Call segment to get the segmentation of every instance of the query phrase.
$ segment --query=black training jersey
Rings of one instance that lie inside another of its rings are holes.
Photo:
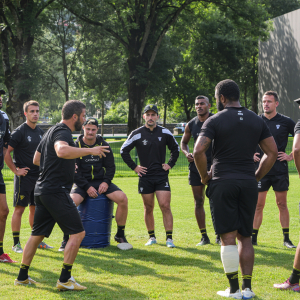
[[[71,189],[74,180],[75,168],[75,159],[67,159],[59,158],[56,153],[54,146],[56,142],[61,141],[67,142],[71,146],[75,147],[72,136],[70,128],[66,125],[62,123],[58,123],[49,129],[44,135],[39,145],[38,146],[37,151],[41,153],[40,164],[40,172],[39,177],[36,184],[34,194],[37,196],[47,194],[51,194],[65,191],[69,193]]]
[[[191,120],[189,121],[187,125],[189,128],[194,140],[194,146],[196,142],[199,135],[201,131],[201,129],[204,123],[199,120],[198,115]],[[207,162],[207,169],[210,170],[211,164],[212,145],[212,143],[206,152]],[[194,162],[191,162],[190,165],[190,170],[195,171],[193,172],[198,172]],[[211,113],[210,112],[208,117],[210,117],[214,114]]]
[[[77,169],[74,180],[75,184],[86,191],[91,186],[93,185],[89,183],[93,180],[102,180],[109,185],[114,177],[116,167],[115,169],[114,157],[110,147],[107,149],[111,152],[106,153],[106,157],[102,156],[103,157],[97,156],[89,155],[82,157],[76,159]],[[83,139],[83,135],[80,135],[76,141],[74,146],[81,148],[92,148],[98,146],[110,146],[99,134],[96,138],[96,143],[93,145],[88,145],[84,143]]]
[[[202,127],[200,136],[205,136],[213,141],[212,152],[212,180],[239,179],[255,179],[255,167],[253,157],[258,143],[263,140],[271,136],[271,134],[265,122],[253,112],[243,107],[228,107],[206,120]]]
[[[279,152],[285,152],[286,147],[288,142],[288,137],[290,133],[293,137],[294,135],[295,122],[290,118],[278,113],[270,120],[263,115],[265,114],[259,115],[266,123],[269,128],[271,133],[273,136],[277,146]],[[287,161],[282,161],[276,160],[276,161],[271,169],[266,175],[273,175],[284,174],[288,173],[288,166]],[[259,157],[261,158],[264,152],[258,146],[256,151],[260,153]],[[258,162],[255,166],[258,167]]]
[[[294,130],[294,135],[299,134],[300,134],[300,120],[297,121],[299,122],[297,122],[295,127]]]
[[[11,138],[8,145],[14,148],[13,156],[13,160],[16,166],[20,168],[29,167],[30,169],[28,172],[27,176],[32,176],[37,177],[39,174],[39,167],[33,164],[33,158],[36,150],[41,140],[44,133],[42,129],[37,126],[33,129],[25,123],[22,124],[12,132]]]
[[[146,126],[142,126],[132,132],[122,146],[120,151],[123,159],[126,164],[133,170],[136,168],[137,164],[131,159],[130,152],[136,146],[138,156],[140,161],[140,165],[147,168],[147,173],[142,177],[157,175],[163,175],[168,174],[168,170],[167,172],[162,169],[162,164],[166,163],[165,162],[166,152],[166,145],[169,149],[171,151],[171,155],[168,163],[170,167],[174,166],[178,158],[180,149],[178,144],[176,140],[172,134],[169,130],[165,128],[160,126],[156,126],[152,131],[148,128]]]
[[[8,147],[8,143],[10,139],[9,122],[9,121],[8,117],[6,113],[0,110],[0,171],[1,171],[4,165],[3,148],[3,147],[7,148]]]

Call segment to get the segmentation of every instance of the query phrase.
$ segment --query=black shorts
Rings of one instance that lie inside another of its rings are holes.
[[[196,172],[192,170],[191,171],[190,169],[188,178],[189,180],[189,185],[194,186],[203,186],[203,183],[201,182],[201,178],[198,172]]]
[[[168,175],[164,175],[166,176],[159,176],[143,177],[139,177],[138,192],[141,194],[150,194],[155,192],[156,191],[171,191],[169,183]]]
[[[35,200],[36,206],[32,234],[34,236],[38,236],[42,235],[48,237],[49,237],[56,222],[64,233],[70,235],[79,233],[85,230],[84,229],[80,216],[75,204],[67,192],[57,192],[59,193],[45,195],[35,196]]]
[[[13,205],[15,208],[18,204],[18,206],[27,207],[29,203],[29,205],[35,205],[34,198],[34,190],[36,182],[38,178],[39,177],[20,176],[16,176],[15,174],[14,179],[14,201]]]
[[[239,234],[245,237],[248,237],[252,235],[254,215],[255,213],[258,195],[257,182],[254,180],[233,180],[211,181],[208,186],[206,193],[210,203],[211,213],[215,231],[216,234],[221,234],[231,232],[237,230]]]
[[[274,191],[279,191],[277,192],[284,191],[288,191],[289,187],[289,175],[287,172],[286,174],[274,175],[268,175],[262,178],[258,183],[258,191],[261,192],[268,191],[272,185]]]
[[[6,190],[4,181],[3,176],[0,170],[0,194],[6,194]]]
[[[88,196],[87,192],[83,189],[79,187],[74,183],[71,192],[71,194],[78,194],[85,198]],[[108,187],[107,191],[104,193],[102,194],[106,195],[110,194],[116,191],[121,191],[121,189],[117,186],[115,184],[111,183]],[[88,183],[90,183],[97,191],[99,187],[99,185],[104,181],[100,180],[95,180]]]

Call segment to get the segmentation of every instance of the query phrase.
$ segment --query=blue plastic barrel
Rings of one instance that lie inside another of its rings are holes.
[[[106,247],[110,245],[111,227],[113,215],[113,208],[114,202],[110,200],[104,195],[100,194],[97,198],[87,197],[78,207],[78,209],[86,234],[81,244],[81,247],[90,248],[102,248]]]

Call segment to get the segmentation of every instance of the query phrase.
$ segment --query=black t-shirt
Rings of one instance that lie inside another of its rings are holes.
[[[243,107],[229,107],[218,113],[206,120],[202,127],[200,136],[205,136],[213,141],[212,152],[212,180],[239,179],[255,179],[255,167],[253,157],[258,143],[263,140],[271,136],[271,134],[265,122],[253,112]]]
[[[39,145],[38,146],[37,151],[41,153],[40,164],[40,172],[39,177],[36,184],[34,193],[36,196],[40,195],[57,193],[58,192],[70,192],[74,180],[75,168],[75,159],[67,159],[59,158],[56,153],[54,146],[56,142],[61,141],[67,142],[70,146],[75,147],[72,136],[70,128],[66,125],[62,123],[59,123],[50,128],[44,135]]]
[[[265,114],[259,115],[266,123],[269,128],[271,133],[273,136],[277,146],[279,152],[285,152],[286,147],[288,142],[288,138],[289,134],[294,135],[295,122],[288,117],[278,113],[270,120],[263,115]],[[282,161],[276,160],[276,161],[271,169],[266,175],[272,175],[284,174],[288,173],[288,166],[287,161]],[[258,145],[257,150],[260,154],[259,157],[262,158],[263,152]],[[258,162],[256,166],[258,169]]]
[[[32,176],[37,177],[39,174],[39,167],[33,164],[33,160],[34,154],[41,140],[44,133],[42,129],[37,126],[33,129],[25,123],[21,125],[12,132],[10,141],[8,144],[14,149],[13,156],[13,160],[16,166],[20,168],[29,167],[30,169],[28,172],[27,176]]]
[[[194,140],[194,146],[196,142],[199,135],[201,131],[201,129],[204,123],[199,120],[198,115],[191,120],[189,121],[187,125],[189,128]],[[211,164],[212,147],[212,143],[206,152],[207,162],[207,169],[210,170]],[[194,162],[191,162],[189,166],[190,170],[195,171],[193,172],[198,172]],[[209,117],[210,117],[214,114],[210,113],[209,112]]]

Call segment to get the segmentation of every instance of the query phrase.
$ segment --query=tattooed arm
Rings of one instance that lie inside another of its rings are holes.
[[[207,172],[207,158],[205,153],[209,147],[211,143],[211,139],[205,136],[199,136],[195,145],[193,155],[194,153],[194,160],[199,173],[201,177],[201,180],[203,184],[207,184],[208,182],[211,178],[211,172]]]

